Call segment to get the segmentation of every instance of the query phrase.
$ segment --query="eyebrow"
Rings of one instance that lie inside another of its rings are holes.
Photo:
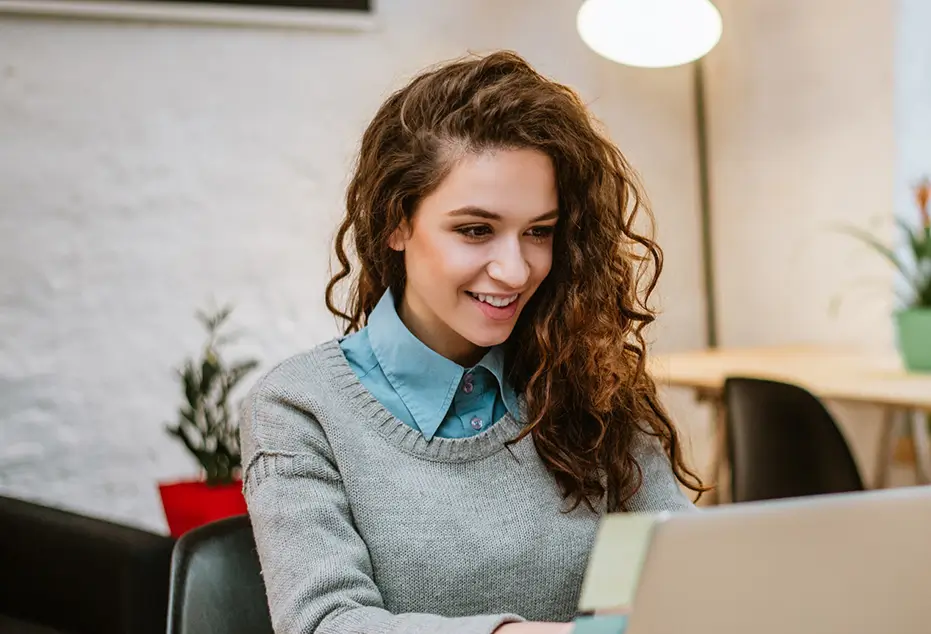
[[[469,216],[481,218],[489,220],[501,220],[502,216],[497,213],[473,206],[467,206],[449,212],[449,216],[453,217],[464,216]],[[535,218],[530,222],[539,222],[558,218],[559,214],[559,209],[554,209]]]

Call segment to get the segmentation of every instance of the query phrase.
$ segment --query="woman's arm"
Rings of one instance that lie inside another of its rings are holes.
[[[448,618],[431,614],[393,614],[384,608],[382,597],[375,583],[366,545],[355,529],[341,479],[327,439],[317,420],[288,394],[278,393],[267,379],[258,384],[244,402],[241,431],[244,471],[244,489],[264,578],[274,630],[280,634],[490,634],[505,623],[523,621],[519,615],[507,614]]]

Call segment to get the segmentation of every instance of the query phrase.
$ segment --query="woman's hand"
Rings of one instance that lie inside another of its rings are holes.
[[[510,623],[501,626],[494,631],[494,634],[571,634],[573,627],[573,623],[533,622],[524,622],[522,623]]]

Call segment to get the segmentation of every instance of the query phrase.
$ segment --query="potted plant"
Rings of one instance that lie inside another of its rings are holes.
[[[170,532],[174,538],[204,523],[247,512],[240,481],[241,461],[238,426],[235,414],[237,408],[230,405],[231,393],[244,377],[259,364],[254,360],[241,361],[227,365],[220,353],[220,347],[232,339],[219,333],[233,309],[226,307],[209,314],[198,312],[197,317],[206,329],[208,337],[200,358],[187,360],[178,372],[184,401],[180,408],[177,423],[167,425],[168,432],[181,441],[202,467],[201,477],[195,480],[159,484],[160,494]]]
[[[895,315],[898,345],[906,368],[913,371],[931,371],[931,213],[928,208],[931,197],[931,181],[926,177],[914,186],[914,198],[919,211],[919,222],[917,228],[898,218],[897,223],[907,240],[907,257],[903,257],[893,249],[883,244],[867,232],[851,228],[846,231],[868,245],[894,265],[902,277],[906,287],[906,294],[902,297],[904,305]]]

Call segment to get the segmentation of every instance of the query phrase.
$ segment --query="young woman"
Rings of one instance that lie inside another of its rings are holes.
[[[633,173],[618,150],[594,125],[580,98],[570,89],[543,78],[516,54],[502,52],[443,65],[418,76],[384,103],[364,134],[335,249],[341,268],[327,287],[327,307],[347,323],[346,335],[285,361],[260,380],[245,402],[242,426],[244,485],[275,629],[280,634],[504,634],[569,632],[599,516],[616,511],[687,511],[694,508],[678,484],[700,493],[704,488],[683,461],[677,434],[646,371],[643,328],[655,319],[646,303],[662,264],[659,247],[635,228],[635,217],[645,208]],[[336,304],[340,282],[352,280],[345,309]]]

